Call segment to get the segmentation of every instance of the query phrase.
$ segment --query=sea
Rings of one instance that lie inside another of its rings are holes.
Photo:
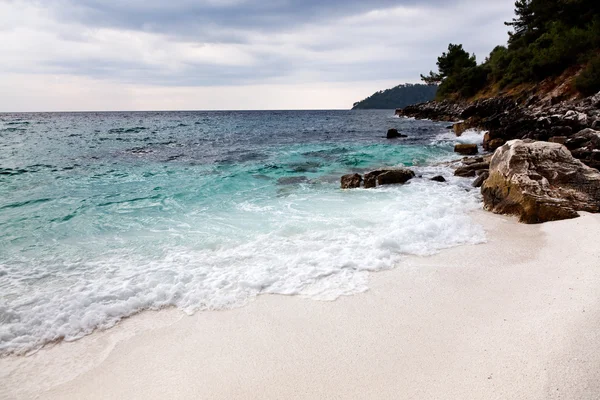
[[[428,256],[448,247],[485,242],[485,231],[473,220],[471,212],[481,207],[481,196],[468,179],[455,177],[446,162],[457,158],[452,149],[455,142],[481,143],[481,132],[469,132],[456,139],[445,123],[397,118],[392,110],[327,111],[112,112],[0,114],[0,356],[31,353],[50,343],[76,340],[98,329],[107,329],[137,312],[174,307],[188,314],[243,306],[261,294],[295,295],[316,300],[331,300],[369,290],[369,273],[403,266],[407,256]],[[397,165],[411,167],[418,176],[407,184],[369,189],[340,190],[341,175]],[[391,141],[384,137],[391,127],[410,137]],[[429,177],[444,175],[446,183],[432,182]]]

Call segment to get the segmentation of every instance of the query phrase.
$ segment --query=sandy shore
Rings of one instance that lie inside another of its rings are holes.
[[[411,257],[395,270],[372,274],[369,292],[325,303],[296,297],[262,296],[246,307],[232,311],[198,313],[190,318],[175,310],[142,313],[105,332],[100,332],[73,343],[63,343],[30,356],[0,358],[0,399],[238,399],[600,399],[600,215],[584,214],[581,218],[535,226],[519,225],[511,219],[481,212],[474,217],[488,230],[488,244],[455,248],[427,258]]]

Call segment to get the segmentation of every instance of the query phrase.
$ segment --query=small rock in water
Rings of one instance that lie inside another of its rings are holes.
[[[389,129],[387,133],[387,139],[404,138],[409,137],[406,135],[402,135],[404,134],[399,133],[397,129]]]
[[[373,188],[379,185],[402,184],[415,177],[415,173],[411,170],[406,168],[401,168],[397,169],[387,169],[374,171],[367,173],[364,177],[364,182],[365,188]]]
[[[400,137],[400,135],[397,129],[389,129],[387,132],[387,139],[392,139]]]
[[[437,176],[436,176],[430,179],[432,181],[439,182],[443,183],[447,181],[446,180],[443,176],[439,175]]]
[[[462,155],[474,155],[478,153],[478,148],[476,144],[456,144],[454,148],[454,152],[455,152]]]
[[[464,122],[460,122],[453,125],[452,128],[457,137],[459,137],[466,131],[467,127],[467,126]]]
[[[360,188],[361,183],[363,179],[361,175],[359,174],[349,174],[341,177],[341,188],[344,189]]]

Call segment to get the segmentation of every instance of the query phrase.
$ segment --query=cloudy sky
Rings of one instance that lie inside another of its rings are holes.
[[[461,43],[481,61],[495,45],[506,43],[507,29],[502,22],[512,18],[514,0],[158,0],[0,0],[0,111],[228,109],[293,109],[346,108],[375,91],[406,82],[419,82],[419,74],[435,68],[436,59],[450,42]]]

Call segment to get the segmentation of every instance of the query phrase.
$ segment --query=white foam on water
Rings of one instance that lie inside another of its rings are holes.
[[[483,144],[484,134],[485,136],[486,131],[479,130],[475,129],[467,129],[462,135],[458,137],[451,131],[445,132],[437,136],[436,139],[437,142],[448,142],[466,144],[476,144],[480,145]]]
[[[211,221],[210,216],[189,211],[184,224],[172,224],[173,237],[192,237],[185,245],[160,242],[161,250],[127,247],[102,253],[90,259],[55,260],[60,267],[33,291],[25,291],[28,271],[40,271],[48,265],[29,265],[29,269],[0,265],[4,280],[3,289],[20,291],[18,296],[6,296],[0,306],[0,353],[24,353],[56,340],[75,340],[97,329],[109,328],[123,318],[143,310],[174,306],[188,313],[199,311],[240,307],[262,293],[294,295],[320,300],[330,300],[368,290],[368,272],[390,269],[400,264],[407,255],[427,256],[452,246],[485,242],[484,230],[472,221],[469,212],[480,207],[479,192],[470,189],[469,181],[453,177],[450,169],[443,167],[428,167],[416,170],[424,179],[415,179],[406,185],[343,191],[333,188],[300,190],[291,195],[278,197],[256,204],[246,201],[240,203],[232,218],[248,221],[248,229],[233,239],[228,237],[231,228],[223,224],[213,230],[212,245],[202,245],[206,232],[201,226]],[[438,174],[447,176],[448,185],[425,179]],[[191,230],[176,232],[186,225],[200,228],[196,238]],[[262,230],[261,220],[270,228]]]

